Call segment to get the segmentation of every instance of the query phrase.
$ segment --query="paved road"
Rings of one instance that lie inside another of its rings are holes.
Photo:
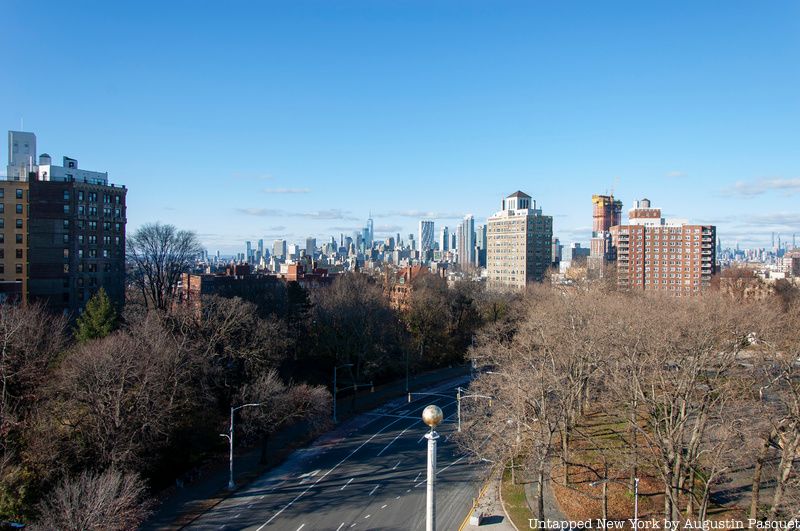
[[[455,387],[435,390],[447,396],[423,396],[397,407],[389,407],[371,416],[351,433],[340,433],[299,452],[283,466],[266,474],[194,521],[187,529],[234,529],[303,531],[320,530],[342,531],[371,529],[404,531],[424,529],[425,521],[426,429],[419,418],[425,405],[435,403],[444,409],[445,421],[439,428],[437,487],[437,529],[442,530],[457,530],[464,519],[478,490],[484,470],[457,453],[456,445],[448,439],[455,430]]]

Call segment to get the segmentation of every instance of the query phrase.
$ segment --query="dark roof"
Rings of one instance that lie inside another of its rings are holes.
[[[514,193],[506,197],[509,198],[530,198],[532,197],[518,190]]]

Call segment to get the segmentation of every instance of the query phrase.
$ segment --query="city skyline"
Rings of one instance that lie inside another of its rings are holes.
[[[237,13],[167,4],[158,20],[126,6],[104,5],[82,10],[47,2],[29,2],[7,9],[7,30],[0,38],[16,66],[32,72],[64,72],[70,83],[40,83],[41,75],[21,76],[0,88],[0,119],[7,129],[36,131],[40,148],[54,157],[79,156],[83,165],[109,174],[109,180],[129,185],[130,229],[158,220],[196,231],[209,252],[241,253],[245,241],[284,239],[297,244],[361,230],[371,210],[376,238],[417,233],[419,220],[427,219],[453,230],[468,213],[481,225],[495,209],[496,198],[524,189],[553,217],[553,233],[566,246],[591,239],[591,195],[613,192],[626,209],[644,196],[665,207],[665,215],[717,226],[723,247],[769,247],[773,231],[789,239],[800,226],[796,203],[800,186],[800,157],[796,149],[798,71],[790,66],[800,49],[799,6],[793,3],[702,5],[678,3],[663,6],[544,5],[510,2],[501,9],[469,3],[378,5],[356,2],[342,8],[322,3],[253,6],[246,22]],[[206,39],[230,22],[235,16],[238,29],[221,39]],[[229,56],[253,56],[253,61],[228,62]],[[37,39],[28,38],[31,20],[37,25]],[[69,40],[62,38],[62,27],[71,27]]]

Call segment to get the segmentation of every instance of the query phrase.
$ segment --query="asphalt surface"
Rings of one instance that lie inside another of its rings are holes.
[[[412,403],[395,404],[362,418],[361,424],[350,431],[340,431],[295,454],[282,466],[269,472],[207,512],[190,524],[186,529],[199,530],[233,530],[237,529],[306,531],[317,530],[416,530],[425,528],[427,439],[423,438],[428,429],[421,421],[421,410],[428,404],[437,404],[443,409],[445,420],[439,427],[436,497],[438,530],[457,530],[467,515],[486,470],[458,453],[455,443],[448,439],[456,430],[455,386],[434,390],[446,396],[415,396]]]

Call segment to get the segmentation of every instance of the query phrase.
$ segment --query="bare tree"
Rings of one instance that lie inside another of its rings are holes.
[[[190,269],[196,256],[201,252],[201,246],[194,232],[178,229],[171,224],[149,223],[139,228],[127,241],[127,257],[132,269],[131,274],[132,280],[141,292],[149,307],[164,310],[170,307],[181,275]]]
[[[48,495],[40,507],[40,516],[33,528],[44,530],[84,531],[88,530],[109,531],[136,529],[148,514],[148,505],[144,496],[145,489],[143,483],[136,474],[125,474],[113,469],[100,473],[84,472],[74,479],[65,479]]]
[[[265,464],[268,460],[268,442],[271,435],[288,425],[298,421],[306,422],[312,432],[327,425],[331,408],[331,395],[323,386],[312,386],[305,384],[285,384],[280,378],[275,370],[267,370],[250,383],[243,386],[240,393],[240,402],[245,403],[259,403],[261,406],[244,409],[242,413],[244,431],[250,437],[259,437],[261,441],[261,461]]]

